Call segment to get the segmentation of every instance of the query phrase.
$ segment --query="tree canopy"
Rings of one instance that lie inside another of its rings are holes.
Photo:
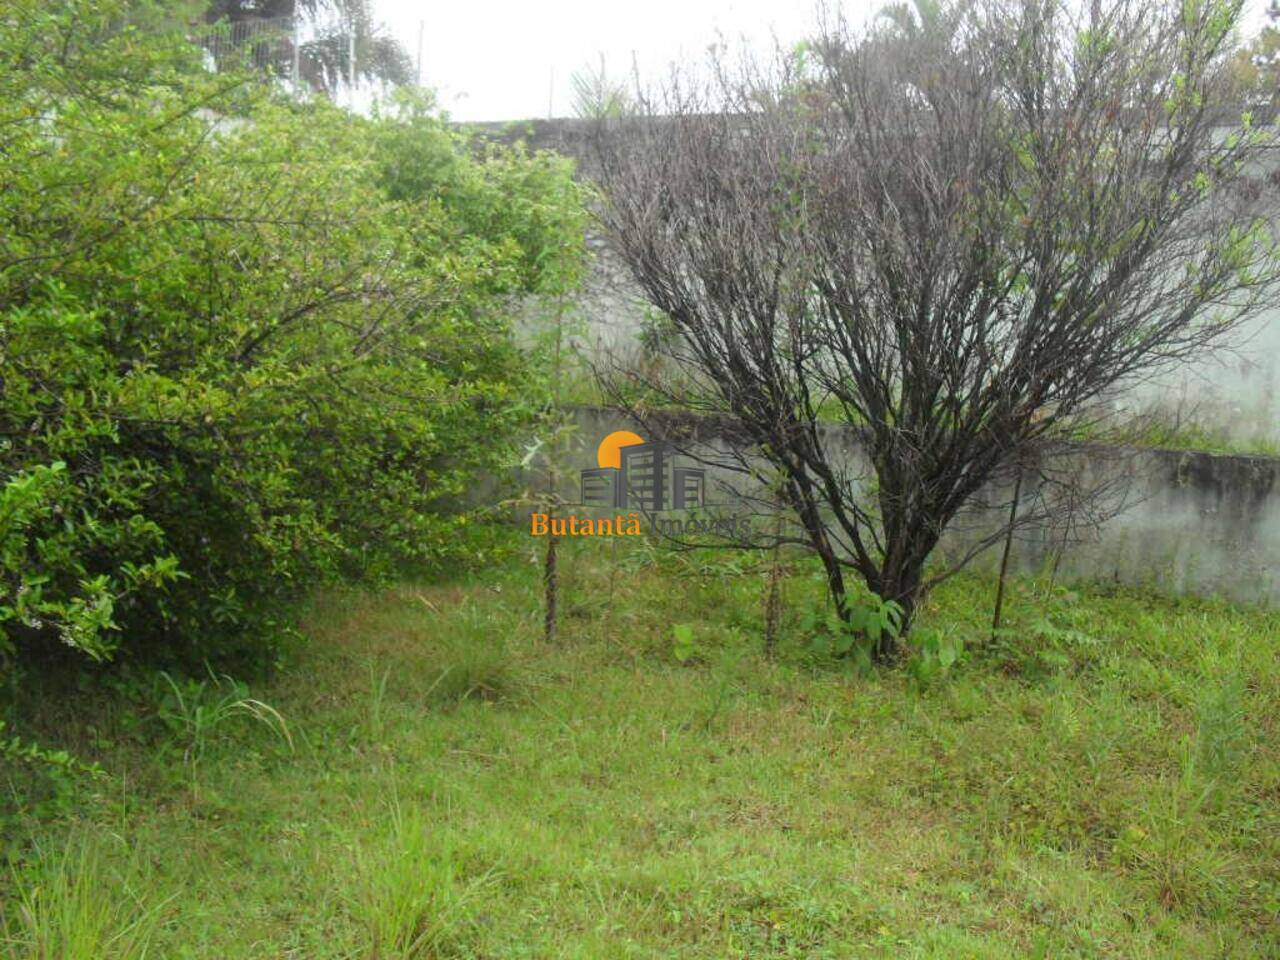
[[[1215,0],[1158,4],[1132,0],[1076,8],[1056,0],[976,0],[922,5],[923,17],[900,10],[860,28],[829,15],[811,44],[766,63],[717,58],[705,72],[678,70],[667,84],[642,92],[631,116],[596,120],[594,161],[603,193],[600,222],[646,297],[670,322],[673,335],[659,342],[672,377],[621,367],[609,380],[616,400],[645,419],[653,398],[735,415],[747,441],[739,466],[746,473],[770,463],[805,544],[822,558],[840,616],[849,618],[847,574],[911,616],[932,584],[956,567],[930,564],[943,533],[992,480],[1048,441],[1079,435],[1105,412],[1107,394],[1133,380],[1203,354],[1259,309],[1278,276],[1271,194],[1256,165],[1269,134],[1226,98],[1239,2]],[[855,426],[861,435],[865,460],[845,463],[823,441],[821,423],[832,418]],[[974,549],[1002,539],[999,524]],[[638,379],[647,403],[631,403]]]

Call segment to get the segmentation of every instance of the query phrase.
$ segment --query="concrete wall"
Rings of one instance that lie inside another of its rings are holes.
[[[1164,450],[1127,450],[1077,445],[1058,455],[1095,485],[1112,484],[1111,505],[1124,508],[1099,526],[1067,531],[1063,526],[1033,525],[1018,531],[1010,559],[1016,571],[1038,574],[1054,567],[1059,582],[1105,582],[1152,588],[1163,592],[1225,597],[1242,603],[1280,603],[1280,459]],[[672,413],[660,428],[667,438],[680,437],[693,451],[713,459],[743,441],[734,420]],[[961,518],[940,547],[940,556],[955,558],[980,537],[998,527],[1008,508],[1008,483],[982,492],[988,507],[976,507]],[[585,406],[575,411],[578,429],[569,464],[594,467],[595,447],[613,430],[630,429],[645,435],[640,426],[610,411]],[[854,466],[863,462],[857,432],[845,426],[825,425],[822,437],[835,461]],[[560,492],[570,502],[577,496],[577,475],[571,468]],[[974,563],[995,567],[999,548],[987,551]],[[1032,486],[1023,486],[1024,501],[1029,505],[1036,494]],[[725,484],[719,484],[718,497],[727,498]],[[735,511],[731,503],[721,510]]]
[[[1235,447],[1258,449],[1280,448],[1280,305],[1267,310],[1241,331],[1236,340],[1214,355],[1146,383],[1135,384],[1129,389],[1126,400],[1139,411],[1156,410],[1165,422],[1194,426],[1229,439]]]
[[[1100,582],[1146,587],[1167,593],[1225,597],[1241,603],[1280,603],[1280,459],[1163,450],[1101,451],[1080,448],[1077,454],[1094,473],[1125,474],[1124,506],[1097,528],[1078,531],[1064,540],[1065,531],[1039,526],[1018,532],[1011,557],[1015,569],[1025,573],[1038,573],[1053,568],[1061,581]],[[978,562],[993,567],[998,558],[993,551]]]

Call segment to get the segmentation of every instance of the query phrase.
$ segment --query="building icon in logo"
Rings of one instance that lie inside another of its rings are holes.
[[[580,476],[580,497],[582,505],[610,509],[640,509],[650,512],[698,508],[705,505],[705,472],[701,469],[678,466],[676,453],[670,444],[661,441],[649,442],[629,431],[615,431],[604,438],[597,451],[598,467],[582,470]]]

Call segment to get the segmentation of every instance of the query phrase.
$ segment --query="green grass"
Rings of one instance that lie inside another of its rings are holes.
[[[165,900],[153,896],[149,905],[136,890],[144,884],[135,862],[126,859],[126,870],[114,875],[107,870],[104,850],[108,838],[71,834],[56,846],[34,845],[23,872],[12,875],[12,897],[5,901],[4,916],[7,952],[17,956],[63,960],[144,960],[160,922]]]
[[[926,623],[965,640],[967,652],[946,676],[922,686],[903,668],[862,677],[808,655],[798,625],[823,596],[815,573],[799,564],[786,584],[787,631],[775,661],[759,655],[764,571],[726,557],[671,557],[587,541],[565,550],[562,640],[552,649],[540,640],[536,557],[464,581],[318,598],[301,646],[277,681],[250,692],[281,715],[290,736],[240,710],[202,732],[193,790],[189,730],[133,720],[136,708],[104,694],[81,699],[74,715],[31,688],[32,732],[100,762],[110,776],[87,787],[72,818],[26,827],[6,894],[10,942],[0,957],[124,957],[189,958],[416,958],[1277,957],[1280,905],[1280,614],[1219,604],[1014,584],[1001,640],[986,641],[992,583],[977,576],[956,578],[929,603]],[[32,928],[63,924],[120,948],[38,953]],[[696,655],[673,653],[675,623],[693,623]],[[35,898],[50,906],[28,923],[22,905]]]
[[[1280,458],[1280,444],[1275,434],[1259,431],[1251,438],[1236,437],[1221,427],[1207,427],[1196,423],[1180,424],[1149,417],[1139,426],[1119,427],[1118,431],[1124,443],[1137,447],[1209,453],[1219,455],[1258,456]]]

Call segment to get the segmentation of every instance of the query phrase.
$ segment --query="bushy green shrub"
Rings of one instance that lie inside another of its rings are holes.
[[[164,28],[162,12],[124,0],[15,1],[0,18],[0,643],[8,654],[63,644],[98,660],[140,651],[167,660],[259,654],[289,628],[293,601],[323,578],[386,573],[405,563],[441,562],[465,548],[466,494],[479,475],[500,463],[534,403],[533,375],[510,335],[511,298],[557,291],[573,281],[581,253],[581,205],[565,161],[512,149],[475,150],[419,97],[403,97],[369,118],[352,115],[320,99],[300,104],[260,77],[211,73],[181,34]]]

